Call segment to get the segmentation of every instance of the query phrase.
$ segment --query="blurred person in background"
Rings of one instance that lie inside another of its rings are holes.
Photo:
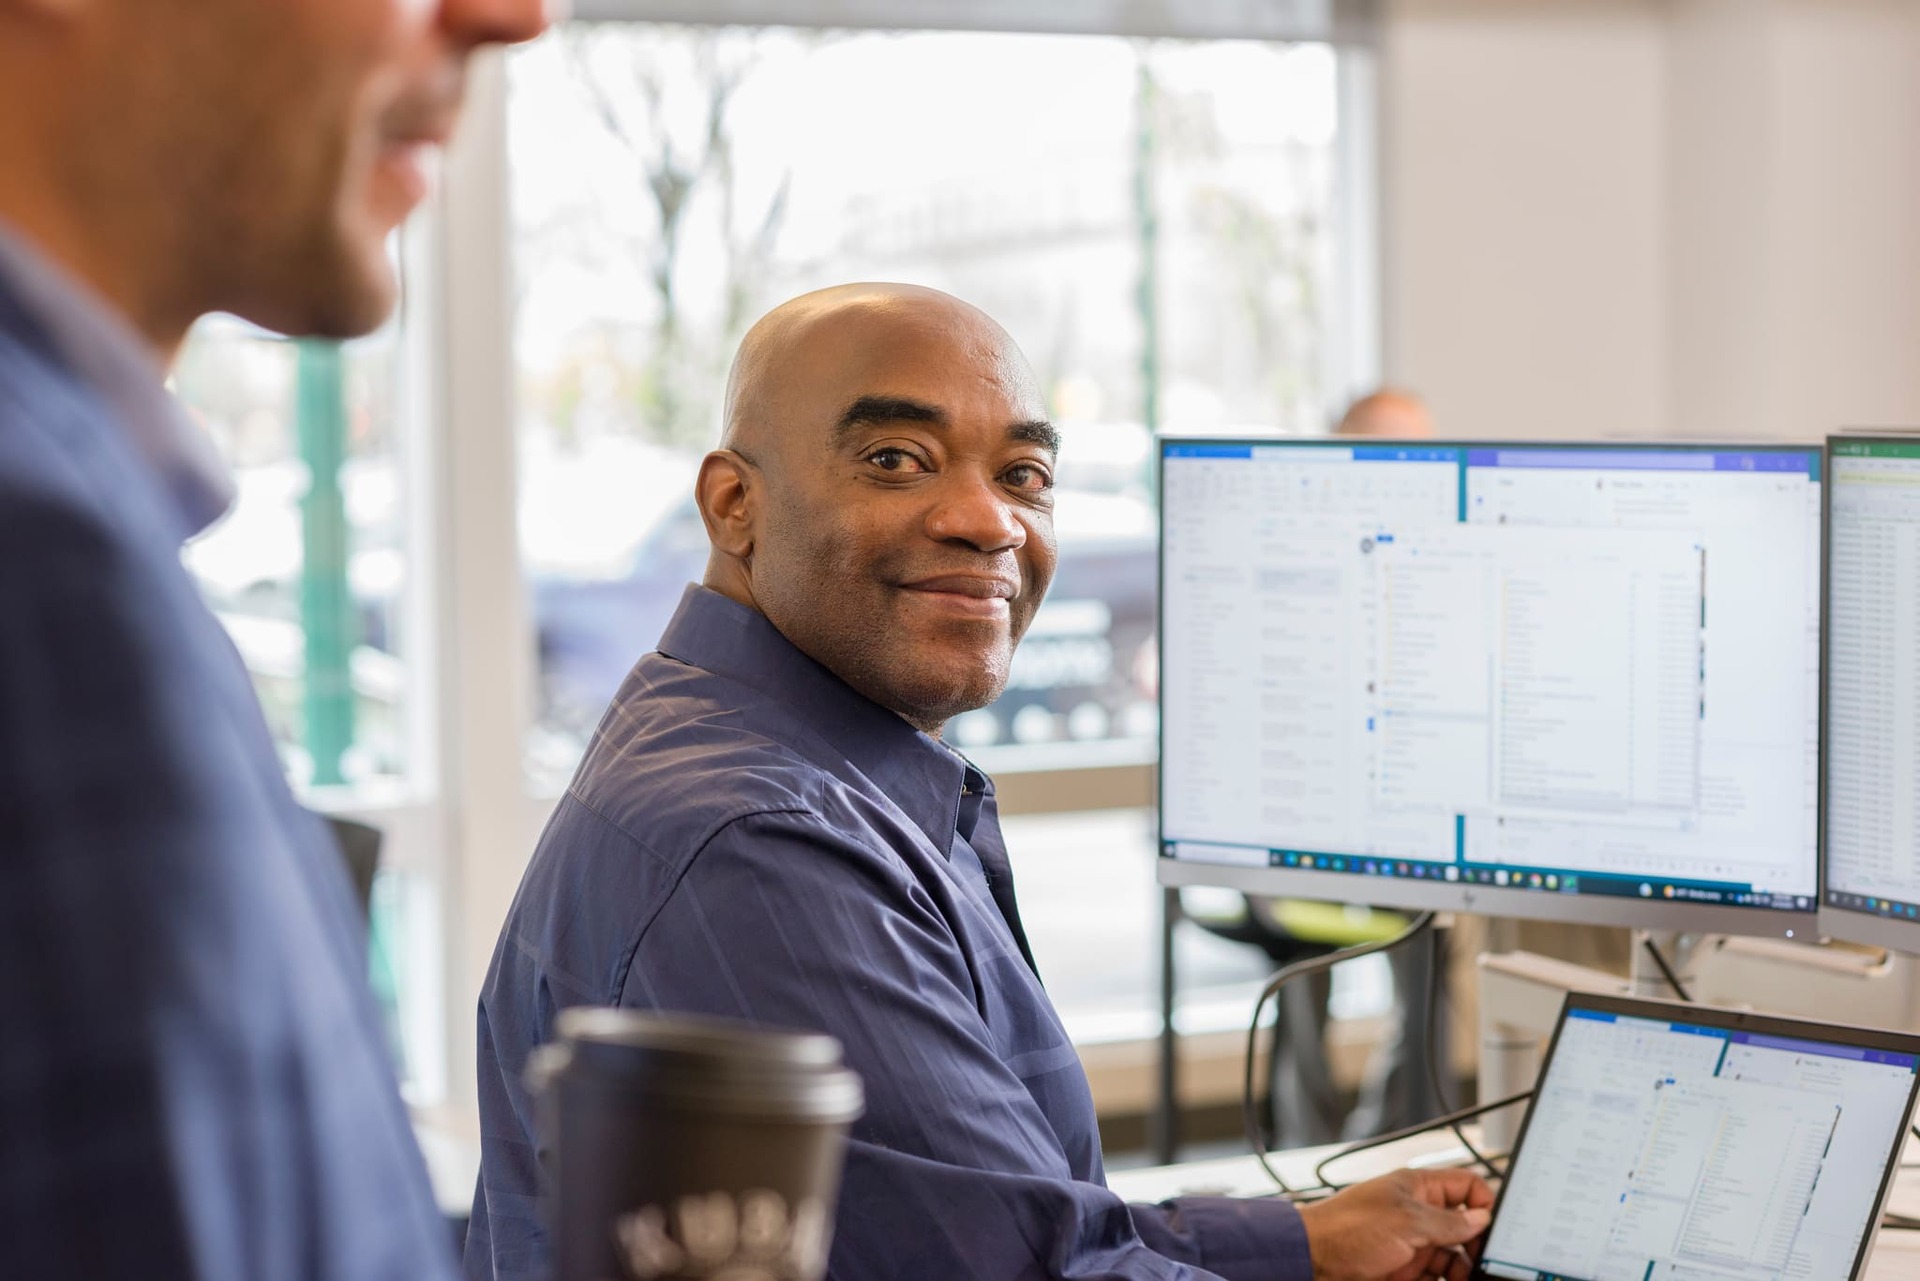
[[[421,1281],[453,1275],[451,1251],[414,1144],[367,982],[366,946],[338,850],[290,793],[242,664],[180,563],[180,546],[226,509],[232,481],[162,384],[195,318],[220,309],[279,332],[343,338],[373,329],[393,310],[397,289],[385,241],[427,191],[426,169],[455,124],[468,58],[478,47],[533,37],[546,21],[540,0],[0,0],[0,1030],[0,1273],[40,1281],[136,1277],[152,1281]]]
[[[1417,396],[1404,390],[1384,387],[1354,400],[1336,427],[1335,434],[1342,437],[1374,437],[1396,439],[1426,439],[1435,436],[1433,421],[1423,401]]]

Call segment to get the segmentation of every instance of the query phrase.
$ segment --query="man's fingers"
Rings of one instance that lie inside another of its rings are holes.
[[[1466,1243],[1484,1231],[1491,1218],[1490,1210],[1476,1207],[1445,1210],[1432,1207],[1421,1207],[1419,1221],[1429,1244],[1441,1246],[1452,1246]]]
[[[1416,1171],[1418,1181],[1418,1193],[1427,1201],[1449,1206],[1460,1205],[1477,1208],[1491,1206],[1495,1199],[1491,1186],[1470,1170],[1456,1168]]]

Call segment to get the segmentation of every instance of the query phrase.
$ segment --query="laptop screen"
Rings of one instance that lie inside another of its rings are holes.
[[[1854,1275],[1910,1111],[1920,1064],[1909,1038],[1656,1004],[1576,998],[1569,1002],[1502,1195],[1480,1267],[1486,1276],[1526,1281],[1655,1281],[1662,1278],[1846,1280]]]

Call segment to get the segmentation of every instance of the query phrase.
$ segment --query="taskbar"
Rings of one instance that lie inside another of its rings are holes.
[[[1920,905],[1898,901],[1878,896],[1867,896],[1830,890],[1826,894],[1826,905],[1845,910],[1879,915],[1889,919],[1912,920],[1920,921]]]
[[[1273,849],[1265,851],[1268,867],[1550,893],[1598,895],[1679,901],[1698,904],[1806,912],[1815,909],[1813,896],[1761,890],[1748,884],[1657,879],[1537,867],[1404,859]],[[1204,863],[1217,862],[1245,865],[1249,855],[1258,858],[1258,850],[1236,850],[1227,858],[1208,857],[1223,847],[1169,840],[1163,842],[1162,856],[1183,861]]]

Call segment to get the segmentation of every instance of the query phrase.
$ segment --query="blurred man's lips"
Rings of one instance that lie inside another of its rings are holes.
[[[903,584],[903,589],[928,602],[967,616],[998,619],[1009,616],[1009,601],[1017,592],[1017,584],[1000,577],[965,574],[935,576]]]
[[[415,138],[394,139],[383,146],[377,160],[378,171],[399,194],[405,206],[409,210],[425,199],[431,191],[433,173],[441,144],[437,138],[423,136]]]
[[[402,216],[429,197],[441,155],[451,139],[458,117],[460,103],[459,80],[456,76],[432,92],[412,96],[386,115],[379,126],[379,148],[375,160],[378,179],[399,202]]]

